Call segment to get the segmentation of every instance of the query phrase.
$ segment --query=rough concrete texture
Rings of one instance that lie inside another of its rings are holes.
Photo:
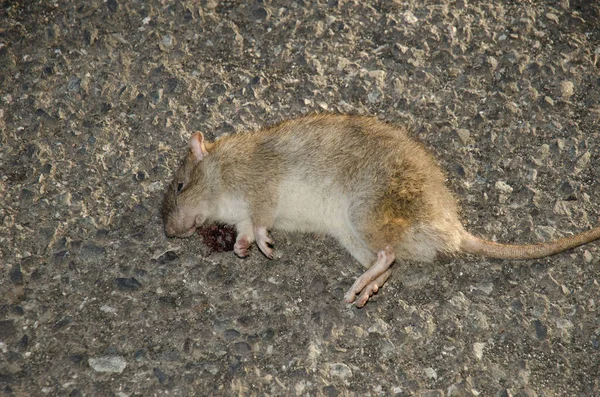
[[[2,1],[0,13],[0,355],[0,388],[7,396],[151,396],[155,395],[324,396],[600,396],[600,245],[593,244],[546,259],[516,262],[464,256],[397,268],[392,280],[362,309],[342,304],[343,293],[363,270],[329,236],[274,233],[279,257],[271,262],[254,249],[249,259],[237,259],[231,252],[210,253],[200,238],[166,239],[158,216],[163,191],[184,152],[188,134],[199,129],[210,137],[252,129],[313,111],[369,114],[406,126],[436,154],[463,206],[464,223],[471,232],[504,242],[536,242],[588,229],[600,221],[600,5],[586,0],[513,1],[509,0],[337,1],[96,0]]]

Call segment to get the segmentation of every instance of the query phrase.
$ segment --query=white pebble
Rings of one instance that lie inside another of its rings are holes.
[[[120,356],[105,356],[107,357],[89,358],[88,363],[91,368],[97,372],[122,373],[125,368],[126,368],[127,364],[126,360]]]

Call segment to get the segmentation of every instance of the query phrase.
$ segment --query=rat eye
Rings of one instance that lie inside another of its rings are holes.
[[[184,183],[181,182],[177,184],[176,193],[177,194],[179,194],[182,190],[184,186]]]

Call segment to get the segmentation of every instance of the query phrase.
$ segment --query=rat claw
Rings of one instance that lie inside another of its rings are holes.
[[[359,308],[361,308],[366,304],[370,297],[368,293],[365,293],[360,296],[360,298],[356,301],[355,305]]]
[[[356,293],[355,295],[354,291],[350,290],[344,296],[344,302],[348,304],[350,304],[354,302],[356,298]]]
[[[267,229],[263,227],[256,227],[254,231],[257,245],[267,258],[273,259],[273,249],[271,248],[274,242],[268,235]]]
[[[360,308],[364,306],[370,298],[372,296],[376,293],[378,292],[379,287],[376,282],[372,282],[363,289],[362,293],[359,298],[356,302],[356,306]]]

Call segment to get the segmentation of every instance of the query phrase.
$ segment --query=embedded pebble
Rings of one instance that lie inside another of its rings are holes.
[[[570,99],[574,92],[574,86],[573,82],[569,81],[562,81],[560,85],[560,90],[561,96],[565,99]]]
[[[437,379],[438,375],[437,376],[437,371],[430,367],[427,368],[426,367],[424,371],[426,376],[431,379]]]
[[[495,188],[503,193],[508,194],[512,193],[513,192],[513,188],[505,182],[503,181],[497,181],[495,184]]]
[[[352,371],[349,366],[343,363],[333,363],[329,364],[329,372],[330,376],[344,380],[346,380],[353,376]]]
[[[477,359],[480,360],[483,358],[483,351],[486,345],[486,343],[482,343],[478,342],[473,344],[473,351]]]
[[[126,368],[127,364],[126,360],[121,356],[104,356],[106,357],[89,358],[88,361],[89,366],[96,372],[121,373]]]

